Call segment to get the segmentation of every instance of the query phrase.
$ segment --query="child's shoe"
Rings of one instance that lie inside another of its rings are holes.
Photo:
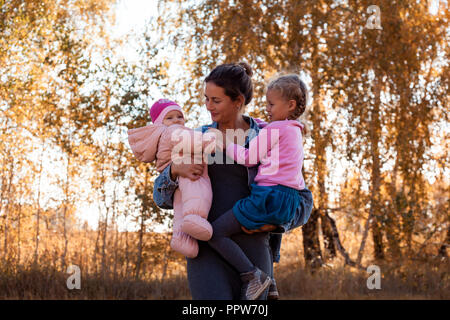
[[[278,300],[279,298],[279,294],[277,289],[276,282],[274,278],[272,278],[272,280],[271,284],[269,288],[268,295],[268,300]]]
[[[271,283],[271,278],[257,267],[252,271],[240,274],[243,285],[241,291],[241,300],[255,300],[261,296],[264,291]]]

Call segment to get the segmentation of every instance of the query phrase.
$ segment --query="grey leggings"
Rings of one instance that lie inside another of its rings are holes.
[[[240,224],[234,215],[231,208],[212,223],[213,235],[208,243],[213,248],[240,273],[243,273],[251,271],[255,268],[254,264],[250,261],[238,244],[230,238],[231,236],[242,232]]]

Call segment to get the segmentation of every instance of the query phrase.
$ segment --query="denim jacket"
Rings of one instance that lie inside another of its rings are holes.
[[[272,251],[273,259],[274,262],[279,262],[282,237],[282,233],[286,232],[303,225],[307,222],[311,213],[313,205],[312,193],[306,188],[298,192],[302,197],[302,201],[297,209],[293,219],[285,224],[277,226],[277,229],[270,233],[269,244]],[[170,171],[171,165],[168,165],[155,180],[153,198],[156,204],[163,209],[173,209],[173,195],[178,186],[178,177],[174,182],[170,176]],[[245,142],[247,148],[249,141],[258,135],[262,125],[250,117],[244,116],[245,119],[249,121],[250,127],[249,133]],[[247,167],[248,177],[248,187],[252,184],[259,168],[255,166],[253,167]],[[217,123],[213,122],[212,124],[195,129],[203,133],[212,128],[217,128]]]

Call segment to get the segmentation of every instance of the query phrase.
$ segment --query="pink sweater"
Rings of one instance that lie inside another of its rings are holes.
[[[301,171],[304,157],[302,135],[302,124],[295,120],[286,120],[282,121],[274,121],[261,130],[258,136],[250,141],[248,149],[236,144],[229,144],[226,150],[228,156],[233,159],[238,163],[249,167],[254,166],[260,163],[255,181],[257,185],[264,186],[282,185],[296,189],[301,190],[305,188],[305,184]]]

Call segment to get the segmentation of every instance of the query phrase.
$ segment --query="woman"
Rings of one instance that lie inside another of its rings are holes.
[[[253,96],[253,86],[251,78],[252,71],[249,65],[245,63],[220,65],[213,70],[205,80],[205,90],[206,106],[211,115],[213,124],[201,127],[203,133],[210,128],[215,128],[225,133],[227,129],[236,130],[242,130],[247,133],[245,140],[245,145],[259,133],[261,123],[253,118],[243,115],[244,106],[249,104]],[[214,250],[205,242],[199,240],[199,252],[197,257],[193,259],[187,258],[187,272],[190,291],[193,299],[207,299],[236,300],[240,298],[241,280],[238,272],[234,269]],[[257,167],[249,168],[226,160],[226,156],[218,151],[215,155],[216,162],[208,165],[208,172],[211,182],[213,194],[212,205],[207,219],[211,222],[233,207],[237,201],[250,195],[250,186],[257,172]],[[267,225],[258,230],[247,231],[231,237],[242,249],[250,260],[261,270],[273,277],[273,261],[278,261],[281,238],[281,234],[269,235],[268,231],[275,231],[275,226]],[[172,209],[173,194],[177,186],[177,178],[181,176],[195,180],[199,178],[202,173],[202,164],[172,164],[166,168],[156,180],[154,187],[154,200],[159,207],[166,209]],[[297,214],[292,225],[279,226],[276,231],[281,233],[304,224],[309,217]],[[311,201],[299,205],[312,208],[312,197],[309,189],[302,190]],[[268,290],[261,295],[262,300],[267,298]],[[310,210],[303,210],[297,212],[310,212]]]

